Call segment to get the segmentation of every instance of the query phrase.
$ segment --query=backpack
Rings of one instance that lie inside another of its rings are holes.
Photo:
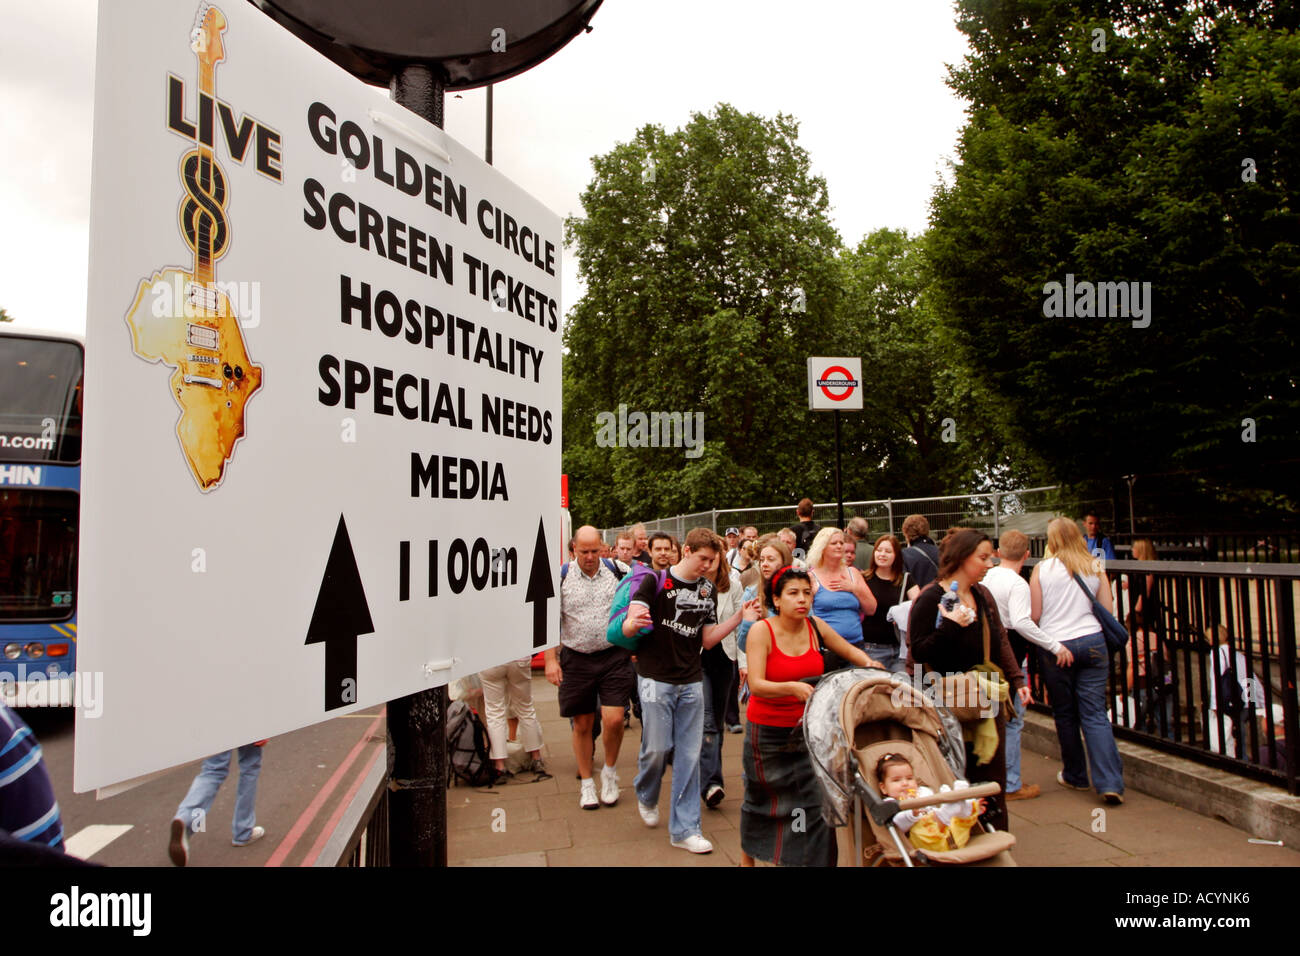
[[[472,787],[486,786],[496,778],[495,767],[490,759],[486,731],[478,717],[462,699],[451,703],[446,713],[446,733],[448,760],[452,772],[451,781],[462,780]]]
[[[620,570],[619,566],[615,563],[613,559],[604,558],[600,560],[615,576],[616,580],[621,580],[626,572]],[[563,583],[567,575],[569,568],[570,562],[565,562],[562,566],[560,572],[560,578]]]
[[[611,605],[606,635],[606,640],[613,644],[635,652],[641,639],[653,631],[653,624],[642,628],[630,638],[624,635],[622,628],[631,600],[632,595],[636,593],[642,581],[648,576],[655,576],[657,580],[656,595],[667,587],[668,579],[668,571],[657,572],[643,564],[637,563],[620,582],[614,594]]]

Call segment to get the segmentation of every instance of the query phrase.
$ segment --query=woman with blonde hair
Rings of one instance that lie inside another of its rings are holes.
[[[1127,620],[1128,629],[1133,638],[1133,650],[1128,656],[1127,684],[1137,699],[1137,726],[1149,733],[1171,736],[1173,721],[1174,672],[1167,660],[1154,629],[1159,619],[1159,590],[1156,574],[1148,573],[1139,577],[1141,582]],[[1159,558],[1151,539],[1136,539],[1132,545],[1132,560],[1152,562]]]
[[[1107,576],[1096,572],[1096,559],[1089,553],[1078,525],[1069,518],[1056,518],[1048,525],[1048,546],[1052,555],[1035,565],[1030,580],[1032,617],[1046,635],[1066,646],[1074,660],[1067,666],[1058,665],[1055,656],[1039,649],[1040,666],[1051,703],[1064,767],[1056,776],[1059,784],[1074,790],[1089,790],[1089,769],[1093,786],[1108,805],[1122,804],[1124,784],[1120,757],[1107,716],[1105,696],[1111,658],[1100,623],[1093,611],[1092,594],[1104,609],[1113,612],[1113,597]]]
[[[813,592],[813,615],[823,621],[853,647],[864,650],[863,616],[874,614],[878,602],[859,571],[844,560],[845,535],[841,529],[823,527],[817,534],[808,553],[808,562]],[[845,662],[836,655],[827,660],[827,671],[847,666]]]

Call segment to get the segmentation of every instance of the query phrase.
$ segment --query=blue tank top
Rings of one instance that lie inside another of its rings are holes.
[[[857,597],[852,591],[833,591],[819,582],[819,587],[814,596],[812,613],[831,627],[850,644],[861,645],[864,640],[861,621],[861,607]]]

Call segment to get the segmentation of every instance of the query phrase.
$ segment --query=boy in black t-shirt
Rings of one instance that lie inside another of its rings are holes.
[[[654,629],[642,638],[636,650],[643,728],[635,787],[642,819],[650,828],[658,825],[660,787],[668,753],[675,755],[668,829],[672,845],[697,853],[709,853],[713,846],[701,833],[699,762],[703,739],[704,705],[700,649],[713,647],[738,626],[742,612],[738,611],[725,622],[717,623],[715,590],[711,577],[720,557],[710,528],[694,528],[686,537],[680,562],[668,569],[665,586],[660,588],[658,575],[646,577],[630,601],[623,632],[629,636],[648,624]]]

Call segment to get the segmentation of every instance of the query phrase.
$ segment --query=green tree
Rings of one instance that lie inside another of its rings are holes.
[[[1144,0],[1077,2],[959,0],[959,26],[970,37],[973,53],[949,76],[952,87],[972,104],[951,183],[937,190],[929,239],[938,314],[965,357],[1004,404],[1018,441],[1037,452],[1062,479],[1113,479],[1122,474],[1240,463],[1243,475],[1297,455],[1300,418],[1296,347],[1300,223],[1296,192],[1300,139],[1300,42],[1295,5],[1254,2],[1185,4]],[[1080,280],[1151,282],[1150,327],[1138,328],[1122,319],[1044,317],[1044,286],[1069,274]],[[1257,441],[1242,442],[1246,418],[1257,422]],[[1243,159],[1255,160],[1256,181],[1245,181]],[[1297,482],[1294,467],[1276,485]]]
[[[880,463],[878,469],[861,474],[846,498],[912,497],[979,492],[994,486],[1003,488],[1033,480],[1039,463],[1011,440],[1002,413],[971,372],[956,342],[936,316],[928,290],[931,280],[925,237],[910,237],[906,232],[881,228],[841,256],[844,294],[841,311],[864,362],[864,413],[845,417],[851,426],[845,432],[864,460]]]
[[[806,357],[850,347],[850,338],[836,314],[839,295],[838,236],[829,222],[825,182],[811,173],[808,154],[797,144],[797,123],[787,115],[769,119],[721,105],[672,132],[650,124],[593,162],[595,177],[582,196],[585,215],[566,222],[566,240],[576,251],[587,292],[568,315],[564,332],[564,467],[569,476],[576,518],[603,525],[647,515],[828,496],[833,488],[830,418],[806,412]],[[679,448],[614,448],[597,446],[597,415],[616,412],[621,402],[630,411],[704,412],[704,453],[691,459]]]
[[[0,308],[0,322],[13,322],[14,318],[8,314],[4,308]]]

